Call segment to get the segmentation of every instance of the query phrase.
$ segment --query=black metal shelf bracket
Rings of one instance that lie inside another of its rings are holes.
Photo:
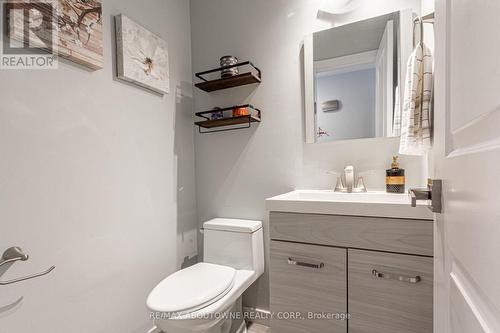
[[[248,123],[244,126],[235,127],[212,130],[202,131],[202,127],[200,126],[198,126],[200,135],[201,134],[205,134],[219,132],[231,131],[233,130],[246,129],[251,127],[251,118],[249,115],[248,119]]]
[[[261,110],[257,108],[250,104],[244,104],[242,105],[237,105],[229,107],[222,108],[218,108],[211,110],[199,112],[194,113],[197,116],[203,118],[208,121],[212,120],[208,115],[214,113],[232,110],[236,108],[249,108],[253,110],[257,113],[256,118],[252,117],[252,114],[247,115],[243,116],[237,116],[241,118],[247,117],[248,122],[242,123],[245,126],[231,127],[228,126],[235,126],[240,124],[221,125],[220,127],[225,127],[225,128],[213,130],[202,130],[202,127],[207,128],[198,124],[199,133],[203,134],[210,133],[228,131],[236,130],[241,129],[246,129],[251,127],[252,122],[260,122],[262,118]],[[226,119],[232,119],[231,118]]]
[[[210,81],[206,79],[202,76],[209,74],[237,67],[245,66],[248,65],[252,67],[257,71],[259,80],[260,79],[262,79],[262,75],[261,70],[257,67],[250,61],[247,61],[243,62],[232,65],[225,66],[205,71],[201,72],[195,73],[195,76],[205,82],[206,82]]]
[[[214,113],[232,110],[236,108],[250,108],[258,112],[259,118],[261,111],[257,108],[256,108],[251,104],[243,104],[241,105],[236,105],[228,107],[222,108],[215,108],[211,110],[196,112],[195,115],[204,118],[208,120],[210,120],[210,118],[204,115]]]

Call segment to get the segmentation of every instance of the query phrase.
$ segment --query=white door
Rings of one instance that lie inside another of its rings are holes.
[[[436,54],[435,129],[435,138],[433,178],[443,178],[443,214],[436,214],[435,247],[435,333],[500,333],[500,128],[500,18],[500,0],[436,0]]]
[[[393,28],[393,21],[391,20],[387,22],[387,23],[376,57],[376,137],[388,136],[392,136],[393,92],[394,81],[393,72],[394,47]]]

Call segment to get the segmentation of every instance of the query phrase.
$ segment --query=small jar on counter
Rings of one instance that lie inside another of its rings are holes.
[[[399,169],[398,156],[393,156],[393,161],[391,165],[391,169],[386,169],[386,192],[391,193],[405,193],[405,170],[400,168]]]

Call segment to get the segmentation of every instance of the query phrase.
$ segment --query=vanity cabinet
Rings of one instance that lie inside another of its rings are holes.
[[[270,217],[270,311],[275,314],[270,324],[272,333],[322,333],[326,332],[373,333],[431,333],[433,328],[433,220],[314,214],[271,212]],[[349,315],[348,321],[342,316],[338,318],[309,320],[308,313]],[[303,318],[296,319],[276,318],[276,314],[283,311],[300,312]]]
[[[345,315],[347,311],[347,250],[343,248],[337,248],[279,241],[271,241],[270,247],[271,259],[271,308],[274,313],[275,317],[272,321],[272,332],[300,333],[309,332],[320,332],[345,333],[347,328],[347,320],[338,320],[334,317],[311,319],[308,314],[334,313],[341,315]]]

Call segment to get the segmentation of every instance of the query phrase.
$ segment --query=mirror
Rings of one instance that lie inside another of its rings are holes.
[[[305,92],[306,132],[306,143],[317,143],[340,140],[399,136],[398,124],[404,88],[404,76],[406,72],[406,62],[412,50],[412,10],[406,10],[388,14],[317,32],[307,37],[304,43]]]

